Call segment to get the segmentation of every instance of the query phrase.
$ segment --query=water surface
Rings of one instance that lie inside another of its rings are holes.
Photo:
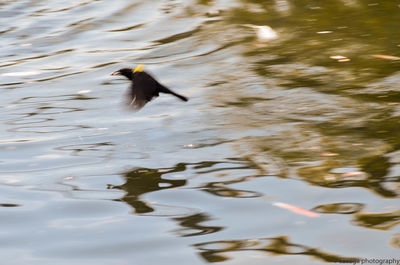
[[[337,0],[329,2],[280,0],[260,1],[130,1],[124,0],[108,1],[82,0],[72,1],[19,0],[0,2],[0,89],[1,93],[0,184],[0,255],[6,265],[35,264],[210,264],[320,264],[349,261],[361,258],[399,258],[400,128],[400,34],[398,30],[400,9],[398,1]],[[122,105],[128,81],[108,75],[125,66],[135,67],[140,62],[164,84],[189,97],[191,101],[184,103],[164,94],[134,114]],[[270,26],[278,35],[277,39],[260,39],[256,26]]]

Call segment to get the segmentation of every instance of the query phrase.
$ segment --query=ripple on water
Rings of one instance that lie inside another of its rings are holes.
[[[24,132],[35,133],[39,134],[46,133],[50,134],[53,133],[66,132],[79,130],[88,128],[87,126],[79,125],[56,125],[52,126],[27,126],[16,128],[10,129],[11,132]]]
[[[345,259],[353,262],[359,260],[353,257],[344,257],[340,255],[331,253],[320,249],[316,250],[314,248],[299,244],[293,243],[291,242],[290,238],[282,236],[283,237],[267,238],[256,238],[237,240],[224,240],[201,243],[195,244],[195,245],[201,252],[202,257],[209,262],[224,261],[229,259],[228,254],[236,252],[246,254],[248,255],[247,251],[251,251],[264,252],[272,254],[287,255],[308,255],[313,258],[327,262],[331,262],[334,261],[339,262]]]
[[[317,206],[311,210],[319,213],[338,214],[352,214],[356,213],[360,211],[364,208],[364,205],[360,203],[334,203],[330,204],[326,204]]]
[[[15,264],[48,264],[125,265],[133,261],[139,264],[200,264],[226,261],[233,264],[287,262],[300,263],[353,261],[351,255],[393,255],[399,246],[399,235],[393,232],[400,222],[397,207],[398,160],[397,156],[398,140],[398,61],[381,59],[395,58],[398,33],[392,22],[398,9],[396,2],[377,5],[343,5],[343,1],[327,1],[316,6],[301,7],[293,0],[276,1],[271,5],[261,1],[188,1],[178,0],[130,1],[122,0],[36,1],[14,0],[0,3],[1,43],[0,56],[1,122],[0,135],[0,257]],[[121,65],[133,65],[144,62],[166,84],[190,97],[190,102],[183,104],[163,95],[138,113],[124,113],[117,108],[128,81],[109,77],[109,73]],[[269,25],[280,33],[277,42],[259,43],[254,32],[242,25]],[[264,199],[282,201],[291,206],[321,212],[321,218],[311,218],[275,207]],[[331,17],[340,22],[336,29],[318,28]],[[328,58],[341,53],[351,61],[339,63]],[[367,55],[376,48],[389,53],[378,58]]]

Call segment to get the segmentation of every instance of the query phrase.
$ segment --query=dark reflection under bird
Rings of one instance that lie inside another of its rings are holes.
[[[136,110],[143,108],[146,104],[154,98],[159,96],[159,93],[164,93],[173,95],[185,102],[188,101],[188,98],[177,93],[173,91],[161,84],[149,74],[143,71],[143,67],[144,66],[140,65],[134,69],[128,68],[123,68],[119,70],[112,73],[111,75],[122,75],[131,80],[129,95],[129,100],[128,102],[129,106]]]
[[[127,193],[119,200],[125,202],[134,208],[136,214],[143,214],[153,212],[154,210],[151,205],[143,199],[141,197],[146,194],[152,192],[180,187],[186,185],[187,181],[184,179],[176,179],[170,180],[162,177],[165,174],[181,172],[186,171],[186,164],[180,163],[171,168],[156,169],[144,168],[138,168],[128,172],[124,173],[125,183],[119,186],[113,186],[110,188],[123,190]],[[168,184],[165,187],[161,184]]]

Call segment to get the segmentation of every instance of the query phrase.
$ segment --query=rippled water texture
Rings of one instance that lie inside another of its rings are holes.
[[[400,258],[399,204],[400,184],[400,1],[336,0],[324,1],[282,0],[254,1],[186,1],[76,0],[72,1],[4,0],[0,2],[0,106],[1,110],[0,167],[0,249],[1,265],[64,265],[209,264],[321,264],[335,262],[354,261],[359,258]],[[109,73],[126,66],[135,67],[140,62],[164,84],[191,99],[186,104],[168,95],[162,95],[138,112],[129,111],[123,104],[128,82]]]

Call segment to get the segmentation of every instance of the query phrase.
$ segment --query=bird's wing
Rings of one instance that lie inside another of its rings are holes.
[[[129,93],[128,102],[127,102],[130,107],[135,110],[138,110],[145,106],[148,102],[152,100],[153,98],[158,96],[158,92],[156,90],[156,86],[154,80],[149,78],[141,73],[140,76],[136,74],[134,79],[131,85]]]
[[[145,94],[142,87],[138,86],[132,84],[130,89],[128,93],[127,101],[127,105],[131,108],[135,110],[138,110],[144,107],[151,99],[152,98],[149,99]]]

